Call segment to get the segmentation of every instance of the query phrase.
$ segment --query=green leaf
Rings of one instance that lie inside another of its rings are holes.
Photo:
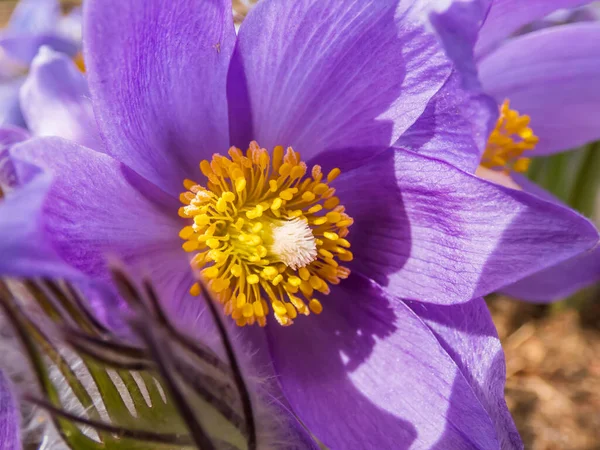
[[[597,206],[600,187],[600,141],[577,150],[571,151],[534,159],[527,174],[530,179],[553,194],[567,204],[588,217],[593,217]]]
[[[598,197],[600,194],[600,141],[590,145],[582,152],[583,160],[575,183],[571,191],[568,203],[574,208],[579,211],[584,215],[591,218],[595,214],[598,203]]]
[[[135,449],[154,450],[208,448],[255,449],[255,429],[249,433],[247,418],[244,399],[250,399],[244,385],[241,392],[234,370],[207,347],[184,336],[169,323],[156,298],[150,299],[144,296],[125,278],[127,293],[136,314],[132,323],[140,323],[136,344],[117,338],[96,321],[73,286],[47,281],[27,281],[26,285],[40,311],[32,313],[32,307],[23,308],[5,283],[0,281],[0,302],[19,335],[41,388],[42,397],[27,394],[26,398],[49,412],[64,441],[74,450],[118,450]],[[74,399],[84,413],[72,411]],[[70,398],[64,397],[65,387],[70,393]],[[50,373],[61,373],[58,378]]]

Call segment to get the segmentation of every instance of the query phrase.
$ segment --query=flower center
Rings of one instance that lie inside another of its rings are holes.
[[[274,258],[274,260],[279,260],[287,266],[294,270],[304,267],[317,259],[317,244],[310,227],[306,221],[295,218],[291,220],[285,220],[272,224],[271,238],[271,243],[268,248],[269,252]]]
[[[298,314],[321,313],[322,305],[314,296],[315,291],[325,295],[329,293],[329,284],[336,284],[349,276],[350,270],[339,265],[338,261],[351,261],[353,257],[346,239],[348,228],[353,222],[329,185],[341,172],[333,168],[325,178],[319,165],[315,165],[307,177],[307,166],[292,148],[275,147],[272,156],[253,141],[245,155],[240,149],[233,147],[228,152],[229,158],[215,153],[211,161],[201,161],[200,170],[209,179],[205,187],[190,180],[183,181],[187,191],[179,196],[184,206],[179,211],[180,216],[194,221],[180,231],[184,250],[195,254],[191,263],[224,306],[225,313],[233,318],[239,326],[257,324],[264,326],[270,310],[281,325],[291,325]],[[200,286],[196,282],[189,291],[193,295],[200,294]]]
[[[523,172],[527,171],[531,160],[528,158],[521,157],[524,151],[533,149],[538,142],[538,138],[529,127],[530,118],[526,115],[520,115],[517,111],[510,109],[509,101],[505,100],[500,109],[500,115],[495,128],[491,134],[481,161],[482,166],[490,169],[502,171],[508,173],[512,170],[519,172]]]

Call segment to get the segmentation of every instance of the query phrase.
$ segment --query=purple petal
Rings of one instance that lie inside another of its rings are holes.
[[[17,175],[14,170],[14,167],[9,157],[9,150],[16,144],[24,141],[30,138],[29,132],[19,127],[11,126],[5,126],[0,129],[0,189],[12,188],[18,185]]]
[[[584,22],[594,22],[600,20],[600,11],[597,11],[597,6],[593,4],[589,4],[573,9],[563,9],[557,10],[545,17],[525,26],[518,31],[518,34],[523,34],[551,27],[562,25],[569,23]]]
[[[434,12],[431,16],[431,20],[449,58],[454,62],[455,68],[461,75],[462,86],[470,91],[479,92],[480,86],[477,76],[477,71],[475,63],[474,50],[480,28],[492,4],[492,0],[467,0],[463,1],[430,2],[433,6]],[[436,4],[444,5],[449,4],[447,10],[440,13],[435,11]]]
[[[0,46],[6,53],[10,57],[28,67],[42,46],[47,46],[58,52],[63,53],[72,57],[76,55],[79,50],[79,45],[70,39],[53,32],[48,32],[43,34],[27,35],[8,35],[0,38]]]
[[[320,316],[300,317],[292,327],[282,328],[273,323],[267,326],[273,360],[287,398],[303,423],[329,448],[350,448],[405,449],[409,448],[500,449],[493,423],[460,369],[441,345],[425,323],[401,301],[383,292],[375,283],[354,275],[337,287],[323,300],[324,310]]]
[[[596,247],[596,249],[545,270],[537,273],[502,289],[502,292],[518,299],[540,303],[546,303],[564,299],[584,288],[600,282],[600,247]]]
[[[551,193],[522,174],[516,173],[512,173],[507,175],[514,184],[512,187],[515,189],[519,189],[529,193],[539,198],[563,207],[571,209],[571,207],[565,204]]]
[[[493,0],[492,6],[482,27],[479,34],[479,38],[476,47],[476,54],[480,57],[485,55],[503,40],[524,26],[544,17],[558,9],[567,8],[574,8],[591,2],[588,0],[529,0],[525,1],[519,0]]]
[[[506,379],[506,371],[504,355],[495,327],[484,299],[478,298],[467,303],[448,306],[425,304],[421,302],[407,302],[408,306],[428,325],[440,343],[457,365],[494,423],[501,449],[522,449],[523,445],[504,399],[504,387]]]
[[[60,4],[58,0],[20,0],[12,13],[7,29],[10,33],[24,33],[33,34],[46,31],[50,31],[54,29],[61,15]]]
[[[66,275],[75,276],[75,271],[61,264],[58,257],[44,237],[44,232],[40,224],[41,218],[42,206],[52,178],[29,165],[30,178],[22,183],[20,187],[8,193],[4,198],[0,199],[0,255],[0,276],[35,276],[40,275],[61,277]]]
[[[84,37],[90,89],[99,126],[106,139],[109,153],[167,192],[177,194],[182,191],[181,184],[184,179],[201,175],[197,164],[215,152],[225,152],[229,146],[225,83],[226,73],[235,37],[230,0],[171,0],[148,0],[139,2],[116,0],[90,0],[84,6]]]
[[[21,90],[21,98],[22,110],[29,128],[35,136],[56,136],[65,138],[84,146],[101,151],[102,146],[94,117],[86,79],[71,60],[66,56],[47,48],[42,48],[32,64],[31,71]]]
[[[179,232],[184,225],[177,213],[179,201],[169,196],[111,157],[58,138],[35,138],[18,145],[9,152],[21,185],[32,177],[27,171],[43,169],[44,181],[51,174],[54,178],[47,197],[43,195],[48,188],[46,180],[45,191],[36,186],[13,191],[16,198],[13,217],[15,224],[4,233],[0,225],[0,242],[14,245],[13,256],[0,265],[0,273],[18,273],[23,276],[54,276],[85,281],[106,282],[110,279],[106,265],[111,260],[123,263],[137,280],[144,276],[153,283],[173,319],[181,326],[204,338],[207,330],[212,330],[209,317],[203,318],[204,304],[202,299],[192,297],[188,291],[194,281],[187,255],[181,248]],[[123,304],[111,297],[104,301],[96,296],[94,309],[113,326],[119,323],[107,316],[116,314],[114,308],[124,308]]]
[[[178,233],[182,225],[177,215],[178,202],[163,193],[129,169],[108,156],[58,138],[36,138],[16,146],[10,151],[17,173],[22,174],[23,164],[35,164],[54,176],[54,180],[43,206],[43,221],[44,237],[67,263],[92,277],[107,279],[106,258],[116,258],[141,273],[160,279],[162,274],[168,274],[170,278],[164,282],[174,282],[174,272],[189,272],[188,260],[180,245]]]
[[[408,152],[391,149],[362,167],[341,175],[333,184],[337,190],[337,195],[355,221],[349,236],[355,257],[350,267],[386,286],[399,297],[443,304],[462,302],[485,295],[517,280],[566,260],[591,248],[598,242],[598,232],[589,221],[573,212],[525,193],[496,185],[460,171],[450,165]]]
[[[21,142],[31,137],[29,133],[24,129],[19,127],[11,126],[6,126],[1,128],[0,129],[0,152],[10,148],[17,143]]]
[[[4,450],[21,450],[20,427],[20,414],[18,405],[11,391],[12,386],[4,374],[0,371],[0,447]]]
[[[455,68],[451,76],[432,99],[424,113],[418,121],[393,145],[445,161],[473,174],[478,166],[490,132],[495,124],[498,113],[498,109],[494,100],[483,94],[478,77],[474,56],[474,48],[480,26],[491,4],[491,0],[474,0],[463,2],[455,2],[442,14],[434,13],[431,19],[448,55],[454,62]]]
[[[531,117],[531,127],[541,140],[532,154],[547,154],[572,148],[600,138],[600,44],[600,25],[580,23],[551,28],[521,36],[512,40],[482,60],[479,67],[481,80],[485,90],[499,102],[509,98],[512,108]]]
[[[24,121],[20,107],[19,98],[19,90],[25,79],[24,77],[19,77],[6,80],[0,82],[0,125],[3,126],[7,125],[22,126],[24,125]]]
[[[600,246],[583,254],[528,277],[510,286],[503,288],[502,292],[522,300],[545,303],[560,300],[570,296],[579,290],[600,282]],[[548,192],[522,176],[514,176],[516,183],[526,191],[538,197],[562,206],[568,208]]]
[[[16,146],[10,153],[17,172],[22,178],[24,170],[35,164],[54,176],[54,180],[42,207],[43,214],[36,225],[40,232],[29,242],[46,242],[65,264],[51,264],[52,274],[61,273],[63,278],[92,279],[97,282],[108,281],[107,263],[111,260],[122,262],[135,278],[145,277],[152,281],[161,297],[177,322],[188,329],[207,329],[207,321],[200,317],[204,308],[201,299],[190,297],[188,290],[194,282],[187,255],[181,248],[179,232],[184,225],[178,215],[179,200],[169,196],[111,157],[58,138],[36,138]],[[22,265],[24,274],[30,276],[46,275],[47,266],[25,261]],[[21,254],[17,254],[9,265],[21,264]],[[103,313],[103,306],[98,303],[96,310]],[[124,307],[114,299],[113,304]]]
[[[307,160],[325,150],[371,147],[382,149],[394,142],[422,113],[431,97],[438,91],[450,74],[450,64],[432,31],[421,2],[390,0],[339,1],[304,0],[266,1],[257,4],[242,24],[228,77],[228,93],[232,142],[244,149],[253,138],[268,149],[276,145],[292,145]]]
[[[58,27],[61,14],[60,3],[56,0],[21,0],[15,9],[8,25],[0,38],[0,44],[6,55],[26,66],[30,64],[40,48],[45,45],[63,53],[74,56],[80,48],[74,40],[59,34]]]
[[[432,99],[422,115],[401,137],[393,146],[413,151],[422,155],[431,157],[445,161],[465,171],[474,173],[478,166],[489,135],[495,124],[498,113],[498,107],[494,100],[484,95],[469,92],[461,87],[460,77],[456,71],[451,76],[442,88]]]
[[[230,320],[224,318],[226,325],[230,326],[229,336],[233,343],[249,389],[254,395],[254,409],[257,420],[259,448],[270,448],[269,443],[272,443],[275,447],[279,444],[290,450],[317,450],[321,448],[306,429],[298,420],[284,396],[277,378],[269,352],[266,334],[262,328],[256,327],[247,327],[240,329]],[[275,416],[279,419],[275,424],[271,419]]]
[[[272,403],[268,407],[272,416],[266,418],[269,422],[273,420],[272,417],[276,417],[279,422],[280,430],[276,430],[275,435],[264,438],[259,443],[264,443],[269,441],[269,437],[274,441],[275,445],[279,444],[283,444],[286,450],[323,450],[315,441],[311,435],[290,410],[283,408],[280,404]],[[266,427],[272,426],[272,423],[267,423]]]

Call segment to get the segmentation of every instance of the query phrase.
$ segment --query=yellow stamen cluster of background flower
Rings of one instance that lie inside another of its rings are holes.
[[[73,61],[77,67],[82,73],[86,73],[86,68],[82,52],[78,52],[73,58]]]
[[[187,191],[179,196],[184,205],[178,215],[194,221],[180,231],[184,251],[196,253],[192,260],[192,267],[199,270],[202,277],[223,304],[225,312],[241,326],[257,323],[264,327],[270,308],[280,325],[290,325],[298,314],[321,313],[322,305],[314,296],[315,291],[324,294],[329,294],[329,284],[337,284],[349,275],[349,270],[339,265],[338,261],[351,261],[350,243],[345,238],[353,221],[345,212],[330,183],[340,174],[339,169],[334,169],[325,177],[319,166],[314,166],[308,177],[306,164],[300,160],[300,155],[291,148],[275,147],[272,156],[253,141],[245,154],[240,149],[233,147],[229,150],[229,158],[216,153],[210,162],[203,160],[199,167],[208,180],[206,188],[190,180],[183,181]],[[273,238],[272,229],[287,221],[294,221],[310,228],[309,237],[316,245],[314,259],[301,267],[288,266],[270,250]],[[189,291],[195,295],[199,294],[200,289],[197,283]]]
[[[524,151],[533,149],[538,142],[538,138],[529,127],[530,118],[526,115],[520,115],[517,111],[510,109],[509,101],[505,100],[500,111],[500,116],[494,129],[489,138],[481,163],[482,166],[490,169],[501,170],[507,173],[513,170],[517,172],[526,172],[530,163],[530,159],[521,157]]]

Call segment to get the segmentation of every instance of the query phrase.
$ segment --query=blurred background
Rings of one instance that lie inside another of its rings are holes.
[[[3,27],[9,20],[12,12],[18,2],[17,0],[0,0],[0,16]],[[80,0],[60,0],[61,3],[66,12],[75,7],[81,5],[82,1]]]
[[[490,296],[488,302],[506,353],[507,373],[506,395],[508,404],[528,450],[587,450],[600,449],[600,284],[588,288],[570,297],[549,305],[534,305],[500,295]],[[592,220],[600,227],[600,143],[594,143],[578,150],[535,159],[528,170],[528,177]],[[234,19],[238,25],[242,21],[255,0],[234,0]],[[0,26],[5,28],[18,1],[0,0]],[[66,17],[80,6],[82,0],[61,0],[62,12]],[[9,64],[0,48],[0,74],[5,73],[3,65]],[[27,67],[18,69],[21,75],[26,71]],[[596,14],[600,20],[600,8]],[[0,84],[5,83],[0,75]]]

